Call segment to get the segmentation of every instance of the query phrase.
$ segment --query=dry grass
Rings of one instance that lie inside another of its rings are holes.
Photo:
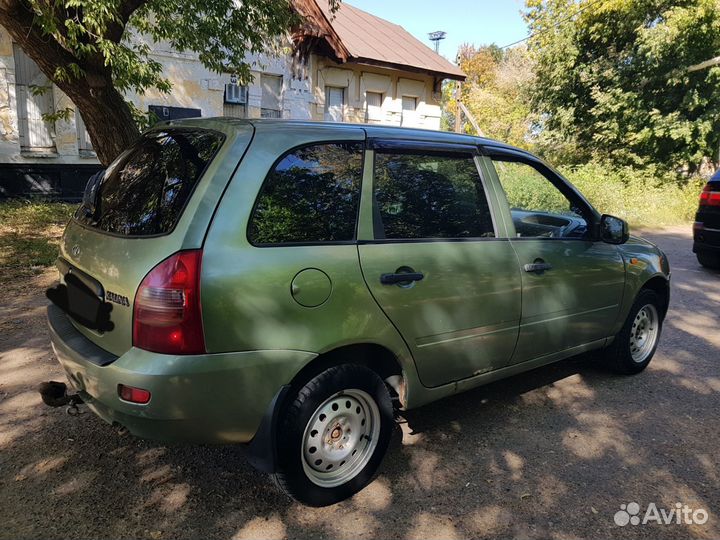
[[[28,201],[6,201],[0,203],[0,284],[11,283],[19,279],[42,273],[46,267],[52,265],[57,256],[59,243],[64,227],[75,209],[75,205],[59,203]]]

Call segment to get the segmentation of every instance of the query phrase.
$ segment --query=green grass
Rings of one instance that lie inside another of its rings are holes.
[[[61,203],[12,200],[0,202],[0,283],[10,282],[20,277],[34,275],[52,264],[57,257],[59,242],[64,227],[77,205]]]

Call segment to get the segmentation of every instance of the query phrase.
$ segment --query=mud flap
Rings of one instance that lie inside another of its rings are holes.
[[[260,425],[255,435],[248,446],[246,455],[249,462],[253,467],[262,472],[270,474],[275,472],[277,464],[277,454],[276,437],[281,406],[284,400],[291,388],[290,385],[284,385],[279,390],[270,403],[264,414]]]

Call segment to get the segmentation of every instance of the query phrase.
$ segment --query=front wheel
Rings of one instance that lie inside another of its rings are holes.
[[[615,337],[614,341],[604,352],[604,358],[607,365],[616,372],[626,374],[636,374],[645,369],[654,355],[659,341],[662,328],[661,307],[659,296],[653,290],[643,289],[639,293],[621,330]]]
[[[380,464],[389,444],[394,421],[391,398],[383,380],[372,370],[360,365],[348,364],[328,368],[300,388],[281,419],[277,435],[278,469],[274,476],[276,483],[289,495],[300,502],[312,506],[326,506],[344,500],[362,489],[369,483]]]

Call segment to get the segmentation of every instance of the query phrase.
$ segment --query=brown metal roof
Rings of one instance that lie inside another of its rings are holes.
[[[444,58],[409,33],[402,27],[359,9],[343,1],[336,13],[331,13],[326,0],[318,0],[317,4],[320,8],[337,36],[348,53],[348,60],[358,62],[429,73],[451,79],[464,80],[466,76],[461,69]]]

